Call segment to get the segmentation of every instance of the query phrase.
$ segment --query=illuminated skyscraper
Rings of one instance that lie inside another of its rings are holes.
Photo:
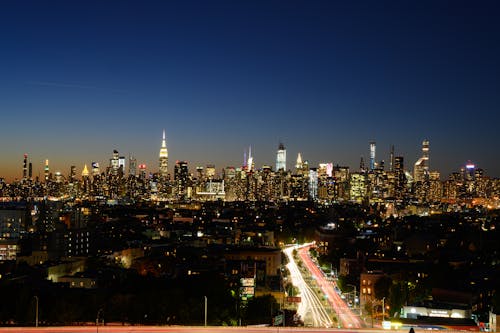
[[[133,156],[129,156],[129,175],[132,176],[136,176],[137,172],[137,160]]]
[[[99,163],[97,162],[93,162],[91,163],[92,167],[92,176],[94,177],[99,176],[100,172]]]
[[[429,142],[428,140],[424,140],[422,144],[422,157],[419,158],[415,164],[414,169],[414,181],[417,182],[421,181],[420,182],[428,180],[429,174]]]
[[[375,168],[376,149],[376,144],[373,140],[371,143],[370,141],[370,169],[372,172]]]
[[[119,166],[119,153],[117,150],[113,150],[113,154],[111,160],[110,158],[110,163],[111,171],[115,176],[118,172]]]
[[[26,154],[24,154],[23,167],[23,179],[26,179],[27,177],[27,172],[28,162],[27,158],[28,160],[28,155]]]
[[[395,178],[395,188],[396,196],[399,197],[403,196],[405,188],[406,180],[406,178],[404,170],[404,157],[402,156],[396,156],[394,159],[394,166],[393,166]]]
[[[159,154],[159,170],[160,176],[166,178],[168,175],[168,152],[166,144],[165,130],[163,130],[163,135],[161,148]]]
[[[189,178],[188,165],[188,161],[176,161],[174,168],[174,180],[176,184],[177,194],[180,199],[185,199],[188,194]]]
[[[44,173],[44,177],[45,181],[48,181],[49,180],[50,172],[49,165],[49,161],[47,158],[45,162]]]
[[[296,162],[296,166],[295,166],[297,171],[304,169],[303,168],[303,163],[301,153],[298,153],[297,159]]]
[[[280,171],[281,170],[286,171],[286,150],[282,142],[281,144],[280,142],[279,147],[277,152],[276,163],[276,171]]]
[[[73,182],[76,180],[76,166],[70,166],[69,180],[71,184]]]
[[[393,172],[394,170],[394,145],[391,145],[390,156],[390,164],[389,171]]]
[[[249,148],[249,149],[247,161],[247,171],[249,172],[253,171],[254,167],[254,162],[251,149],[251,145]]]
[[[89,171],[86,164],[85,164],[83,169],[82,172],[82,178],[87,177],[89,177]]]
[[[209,164],[208,166],[207,164],[205,171],[205,175],[208,179],[213,180],[215,177],[216,172],[215,165],[211,164]]]

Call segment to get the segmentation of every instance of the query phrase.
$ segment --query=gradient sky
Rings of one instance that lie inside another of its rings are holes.
[[[243,1],[13,1],[0,3],[0,154],[0,178],[21,178],[23,153],[28,153],[33,163],[35,176],[42,171],[43,161],[48,157],[53,171],[59,170],[66,174],[74,164],[80,173],[85,162],[97,161],[106,166],[114,148],[125,156],[132,154],[156,172],[162,129],[166,129],[171,167],[175,160],[188,160],[191,166],[215,163],[218,169],[228,165],[241,166],[244,148],[252,145],[257,166],[275,163],[275,153],[280,140],[287,146],[288,168],[292,167],[298,152],[313,165],[326,161],[358,168],[360,156],[368,157],[368,141],[377,141],[377,160],[388,158],[390,144],[394,144],[396,153],[405,157],[406,168],[410,168],[419,156],[422,139],[429,139],[431,168],[442,172],[442,179],[471,159],[491,176],[500,177],[499,135],[500,113],[500,4],[496,1]]]

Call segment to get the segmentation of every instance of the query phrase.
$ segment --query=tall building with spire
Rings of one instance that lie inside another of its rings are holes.
[[[254,163],[254,159],[252,153],[251,147],[250,145],[247,160],[247,171],[249,172],[253,171],[255,166]]]
[[[276,171],[280,171],[281,170],[286,171],[286,150],[283,143],[280,143],[278,148],[276,160]]]
[[[159,154],[159,173],[161,177],[167,177],[168,175],[168,152],[166,144],[165,130],[163,130],[163,134],[161,148]]]
[[[302,170],[303,166],[303,163],[301,153],[298,153],[297,159],[296,161],[296,165],[295,167],[297,171],[300,170]]]
[[[421,182],[425,181],[429,179],[429,141],[425,139],[422,143],[422,157],[420,157],[417,161],[414,166],[414,181],[417,182]]]
[[[88,168],[87,169],[87,164],[85,164],[81,174],[83,179],[83,177],[89,177],[89,173],[90,175]]]

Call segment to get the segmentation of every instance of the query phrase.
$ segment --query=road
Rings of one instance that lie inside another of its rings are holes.
[[[320,328],[288,327],[221,327],[217,326],[207,327],[166,326],[99,326],[98,331],[96,326],[67,326],[63,327],[41,327],[37,328],[33,327],[0,327],[0,333],[97,333],[149,333],[153,332],[160,333],[235,333],[263,333],[267,332],[280,333],[290,332],[297,333],[315,333],[326,332],[349,333],[386,333],[388,332],[380,329],[354,329],[350,330],[346,329]],[[405,330],[391,330],[390,333],[406,333],[409,331]],[[417,333],[420,331],[416,330]]]
[[[308,245],[300,248],[298,250],[299,255],[305,266],[316,281],[322,291],[328,299],[329,303],[337,314],[337,317],[342,327],[351,328],[359,328],[363,327],[362,322],[360,319],[341,298],[334,290],[334,282],[328,280],[316,264],[312,260],[309,254],[309,250],[312,245]]]
[[[305,281],[293,257],[293,250],[296,248],[292,246],[285,249],[282,251],[288,256],[289,262],[287,265],[293,285],[297,287],[300,292],[301,302],[298,307],[297,312],[303,320],[306,325],[310,324],[314,327],[333,327],[333,322],[330,314],[326,311],[322,302],[315,291]]]

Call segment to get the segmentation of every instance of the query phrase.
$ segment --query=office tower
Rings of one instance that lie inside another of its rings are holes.
[[[419,158],[415,164],[414,169],[414,181],[416,182],[420,182],[428,180],[429,172],[429,141],[425,139],[422,143],[422,157]]]
[[[276,171],[280,171],[281,170],[286,171],[286,150],[283,144],[284,143],[280,143],[278,148],[276,160]]]
[[[311,168],[309,171],[309,179],[308,183],[309,197],[312,201],[317,199],[318,187],[318,172],[316,168]]]
[[[374,170],[376,166],[375,167],[376,149],[376,144],[373,140],[371,143],[370,141],[370,170],[372,171]]]
[[[465,169],[463,169],[463,177],[465,181],[474,181],[475,179],[475,165],[471,162],[469,160],[465,166]]]
[[[360,160],[360,167],[359,165],[360,172],[364,172],[366,171],[364,159],[361,155]]]
[[[205,176],[204,169],[202,166],[196,166],[196,174],[198,181],[199,181],[203,179],[204,179],[204,174]]]
[[[146,164],[139,164],[139,177],[143,179],[147,178],[146,177]]]
[[[113,154],[111,160],[110,158],[110,163],[111,171],[115,176],[118,172],[119,166],[119,153],[117,150],[113,150]]]
[[[318,177],[332,177],[333,173],[333,163],[321,163],[319,164],[318,173]]]
[[[99,176],[100,172],[99,163],[97,162],[93,162],[91,163],[92,169],[92,176],[94,177]]]
[[[188,176],[189,176],[188,169],[188,162],[186,161],[176,161],[176,163],[174,167],[174,180],[176,181],[187,182]]]
[[[137,160],[133,156],[129,156],[129,175],[132,176],[136,176],[137,172]]]
[[[49,165],[49,161],[47,158],[45,162],[44,173],[44,178],[46,182],[49,180],[50,172]]]
[[[186,194],[187,194],[189,177],[188,168],[188,162],[186,161],[176,161],[176,163],[174,167],[174,180],[176,184],[177,190],[177,195],[181,198],[185,198]]]
[[[360,203],[364,200],[367,194],[367,174],[363,173],[352,173],[350,179],[350,184],[349,188],[350,196],[350,200],[353,201]]]
[[[123,174],[125,171],[125,158],[124,156],[120,156],[118,162],[118,167],[121,173]]]
[[[74,182],[76,179],[76,166],[70,166],[70,170],[69,179],[70,183]]]
[[[392,172],[394,171],[394,145],[391,145],[390,156],[390,162],[389,171]]]
[[[213,180],[215,177],[216,172],[215,165],[211,164],[210,164],[206,166],[205,174],[208,179]]]
[[[161,177],[166,178],[168,175],[168,152],[166,144],[165,130],[163,130],[163,134],[161,148],[159,154],[159,173]]]
[[[403,156],[396,156],[394,159],[394,164],[395,184],[395,188],[396,196],[400,196],[403,195],[406,178],[404,171],[404,160]]]
[[[32,171],[33,173],[32,162],[29,162],[29,166],[28,171],[29,179],[32,179],[33,176]]]
[[[28,163],[27,158],[28,160],[28,155],[26,154],[24,154],[23,167],[23,179],[26,179],[27,177],[27,171]]]

